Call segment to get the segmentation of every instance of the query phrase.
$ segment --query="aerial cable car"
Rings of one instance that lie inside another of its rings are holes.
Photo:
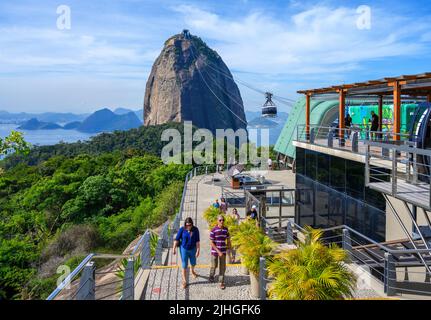
[[[262,117],[268,118],[272,118],[277,117],[277,108],[275,104],[272,100],[273,94],[269,92],[267,92],[265,93],[266,101],[262,107]]]

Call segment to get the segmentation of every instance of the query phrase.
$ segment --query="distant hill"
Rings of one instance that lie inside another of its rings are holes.
[[[136,111],[126,108],[118,107],[120,108],[117,108],[113,111],[115,114],[122,115],[126,114],[130,112],[131,112],[135,113],[139,120],[142,122],[144,121],[143,112],[141,109]]]
[[[67,130],[71,130],[79,128],[79,127],[81,124],[82,123],[78,121],[75,121],[73,122],[68,123],[62,127]]]
[[[279,124],[278,123],[267,118],[259,117],[256,118],[250,121],[248,121],[248,125],[249,129],[250,127],[269,128],[275,127]]]
[[[12,113],[5,111],[0,110],[0,122],[19,123],[33,119],[37,119],[38,121],[45,122],[60,123],[64,123],[76,121],[82,121],[89,115],[87,114],[61,113],[52,112],[38,113],[27,113],[23,112],[17,113]]]
[[[259,118],[263,115],[261,115],[261,111],[246,111],[245,113],[247,121],[248,122],[249,122],[257,118]],[[280,121],[284,123],[287,119],[288,117],[288,113],[278,110],[277,117],[273,118],[271,118],[271,120],[276,122],[280,122]]]
[[[33,119],[28,120],[18,127],[18,129],[27,130],[45,130],[60,129],[63,128],[59,125],[55,123],[46,122],[40,121],[35,118],[31,118]]]
[[[278,112],[277,117],[273,118],[264,118],[261,116],[261,112],[257,111],[258,112],[250,111],[246,111],[246,115],[248,123],[248,129],[258,129],[258,136],[262,135],[260,131],[262,129],[269,129],[269,145],[275,145],[276,142],[288,118],[288,113],[284,112]],[[259,147],[260,143],[260,140],[258,141],[254,141]]]
[[[133,110],[121,107],[117,108],[113,111],[115,114],[122,115],[126,114],[130,112],[134,112]]]
[[[174,129],[179,131],[182,137],[184,133],[184,127],[182,123],[167,123],[167,124],[151,126],[141,126],[137,128],[125,131],[117,131],[110,133],[102,133],[91,137],[89,141],[80,141],[72,143],[60,143],[48,146],[33,146],[28,155],[16,154],[12,154],[0,162],[0,167],[7,168],[11,168],[18,164],[23,163],[30,165],[36,165],[47,160],[53,156],[58,156],[73,157],[82,154],[100,155],[104,153],[117,151],[124,152],[125,156],[128,154],[139,153],[148,153],[160,156],[163,148],[167,143],[161,140],[161,136],[164,131],[168,129]],[[193,142],[195,146],[199,142]],[[198,129],[194,126],[193,130]]]
[[[127,130],[141,126],[142,122],[138,118],[134,112],[129,112],[125,114],[121,115],[116,114],[110,110],[105,108],[95,112],[84,120],[80,126],[76,129],[82,132],[91,133],[106,132],[118,130]]]

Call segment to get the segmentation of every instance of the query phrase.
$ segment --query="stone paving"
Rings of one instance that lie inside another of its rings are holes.
[[[186,289],[182,289],[181,268],[181,262],[178,255],[173,256],[170,249],[168,253],[166,265],[152,269],[147,284],[144,299],[149,300],[227,300],[231,299],[240,300],[250,300],[249,290],[250,282],[249,276],[241,273],[241,269],[239,264],[227,266],[225,279],[226,289],[221,291],[217,283],[210,283],[208,279],[209,274],[210,254],[209,228],[202,215],[206,208],[212,204],[221,194],[220,182],[226,178],[218,173],[209,175],[195,177],[189,181],[185,197],[182,225],[185,217],[192,217],[195,224],[200,230],[201,246],[201,253],[198,259],[196,270],[199,275],[197,279],[187,276],[189,285]],[[294,176],[290,171],[271,171],[267,173],[274,184],[291,186]],[[356,299],[380,298],[377,292],[371,289],[356,288],[354,295]],[[238,208],[240,215],[245,216],[244,209]],[[219,183],[213,183],[215,179]]]
[[[167,260],[166,267],[157,267],[152,270],[148,281],[145,296],[145,300],[207,300],[240,299],[249,300],[249,276],[241,274],[241,269],[239,264],[227,266],[225,278],[226,290],[221,290],[216,283],[210,283],[208,279],[210,268],[210,252],[209,229],[207,223],[203,218],[202,215],[206,208],[210,206],[221,193],[221,188],[212,183],[213,178],[220,179],[225,179],[222,174],[214,174],[195,177],[189,182],[185,198],[183,214],[183,220],[187,217],[192,217],[196,226],[199,228],[201,241],[201,253],[198,259],[197,264],[196,271],[199,275],[197,279],[193,279],[188,273],[188,280],[189,286],[185,289],[182,288],[181,270],[181,262],[178,253],[175,257],[170,250]]]

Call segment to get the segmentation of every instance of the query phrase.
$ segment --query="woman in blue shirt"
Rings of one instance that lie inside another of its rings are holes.
[[[180,252],[182,263],[182,276],[183,280],[182,285],[184,289],[187,287],[186,276],[186,271],[188,267],[188,262],[190,259],[191,271],[194,278],[197,278],[197,274],[195,271],[196,259],[200,253],[200,239],[199,232],[198,228],[194,226],[192,218],[189,217],[185,219],[184,226],[180,228],[176,236],[173,248],[173,254],[176,255],[176,248],[180,246]]]

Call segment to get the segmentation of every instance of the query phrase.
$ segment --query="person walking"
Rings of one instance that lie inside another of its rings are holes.
[[[227,214],[226,213],[228,209],[228,205],[225,199],[226,198],[221,198],[220,209],[223,214]]]
[[[234,220],[234,224],[237,225],[239,225],[241,219],[239,214],[236,208],[235,207],[229,215],[230,216],[232,216]],[[236,249],[233,247],[230,249],[231,263],[235,263],[236,257]]]
[[[211,253],[211,265],[209,279],[213,283],[215,279],[214,277],[217,267],[219,270],[219,285],[221,289],[225,289],[225,283],[226,257],[227,251],[231,246],[230,237],[229,233],[228,228],[224,226],[224,215],[219,215],[217,219],[217,225],[212,229],[210,233]]]
[[[239,214],[237,208],[233,208],[232,212],[229,214],[234,217],[235,221],[236,221],[235,224],[239,224],[240,219],[241,219]]]
[[[185,289],[187,286],[186,274],[188,266],[188,262],[190,261],[191,269],[192,276],[196,279],[198,275],[195,271],[196,260],[200,253],[200,240],[199,229],[194,226],[192,218],[189,217],[185,219],[184,226],[180,228],[176,236],[174,243],[173,250],[173,254],[176,255],[176,248],[179,247],[180,248],[180,252],[182,264],[182,287]]]
[[[247,218],[248,218],[252,219],[257,220],[258,218],[257,206],[256,205],[252,205],[251,210],[247,212]]]
[[[268,170],[272,170],[273,168],[273,162],[271,158],[268,158],[267,161]]]
[[[213,207],[219,209],[220,209],[220,204],[218,199],[217,198],[213,204]]]
[[[370,128],[371,134],[371,140],[377,140],[377,136],[376,132],[378,131],[379,125],[379,118],[375,113],[374,111],[371,111],[371,114],[372,118],[368,121],[371,122],[371,130]]]
[[[350,139],[351,130],[352,120],[352,119],[349,113],[348,112],[345,118],[345,125],[347,138]]]

